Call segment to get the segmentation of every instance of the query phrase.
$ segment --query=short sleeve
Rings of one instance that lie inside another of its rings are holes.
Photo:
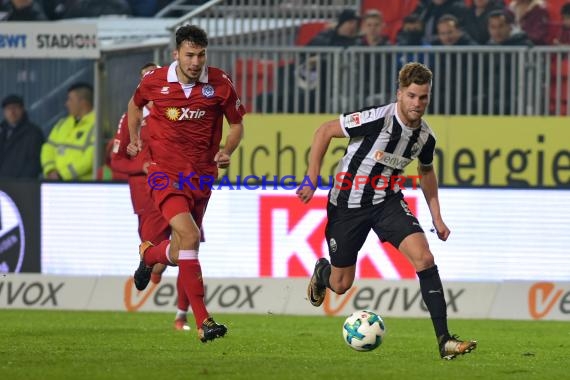
[[[228,79],[226,96],[224,100],[222,105],[224,114],[227,120],[231,124],[237,124],[241,123],[246,111],[230,79],[226,74],[227,81]]]
[[[149,72],[144,76],[134,92],[133,99],[135,105],[140,108],[144,107],[151,99],[149,99],[150,91],[150,87],[151,75],[148,75],[153,72]]]
[[[436,141],[434,136],[430,134],[418,157],[418,159],[420,163],[420,165],[425,166],[431,166],[433,162],[434,153],[435,149],[435,145]]]

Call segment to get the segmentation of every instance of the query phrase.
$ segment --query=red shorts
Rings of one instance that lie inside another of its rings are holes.
[[[193,176],[190,180],[191,185],[185,183],[179,184],[180,179],[178,173],[167,172],[160,169],[159,165],[155,164],[151,164],[148,171],[149,187],[154,205],[158,209],[165,220],[169,221],[175,216],[181,213],[190,213],[194,219],[198,227],[201,227],[205,210],[211,194],[211,189],[205,186],[200,186],[198,175]]]
[[[152,207],[148,207],[144,213],[138,214],[139,226],[138,230],[141,241],[149,241],[156,245],[163,241],[170,238],[171,229],[168,222],[164,218],[160,212],[152,205]]]

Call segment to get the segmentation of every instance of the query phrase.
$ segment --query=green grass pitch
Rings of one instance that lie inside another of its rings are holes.
[[[195,326],[190,332],[175,331],[172,327],[174,313],[81,312],[0,310],[0,378],[8,380],[33,379],[293,379],[423,379],[561,379],[570,377],[570,322],[473,320],[450,320],[451,332],[480,341],[477,350],[452,361],[442,361],[438,355],[430,319],[384,318],[388,330],[384,342],[377,350],[370,352],[356,352],[343,343],[341,329],[343,318],[264,315],[215,315],[216,319],[230,327],[227,337],[205,344],[197,339]]]

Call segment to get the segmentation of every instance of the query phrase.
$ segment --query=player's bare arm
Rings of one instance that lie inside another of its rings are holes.
[[[230,164],[231,155],[238,146],[243,137],[244,130],[243,123],[237,124],[230,124],[230,131],[228,135],[223,149],[222,149],[215,155],[214,159],[217,164],[218,168],[227,168]]]
[[[142,147],[142,141],[140,140],[139,133],[140,128],[143,117],[143,113],[142,108],[138,107],[134,102],[132,97],[128,104],[127,116],[128,120],[128,126],[130,138],[130,142],[127,148],[127,153],[131,156],[135,156],[141,151]]]
[[[420,185],[432,217],[432,221],[439,239],[445,241],[449,238],[450,231],[444,222],[441,216],[438,194],[438,186],[437,179],[433,165],[422,165],[421,162],[418,166],[418,174],[420,175],[421,179]]]
[[[300,187],[297,191],[298,198],[304,203],[308,203],[312,198],[315,191],[318,178],[321,169],[323,158],[327,151],[331,140],[335,137],[346,137],[343,131],[339,120],[335,119],[324,123],[317,129],[314,135],[309,156],[309,164],[307,174],[313,186],[306,186]]]

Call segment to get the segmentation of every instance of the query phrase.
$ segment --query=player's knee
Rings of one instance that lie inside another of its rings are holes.
[[[414,265],[416,272],[419,272],[426,269],[433,267],[435,264],[435,262],[433,254],[428,250],[427,250],[423,252],[414,260]]]
[[[181,236],[180,237],[179,243],[180,245],[180,249],[197,249],[199,246],[200,241],[200,237],[199,230],[197,234],[195,231],[191,231]]]

